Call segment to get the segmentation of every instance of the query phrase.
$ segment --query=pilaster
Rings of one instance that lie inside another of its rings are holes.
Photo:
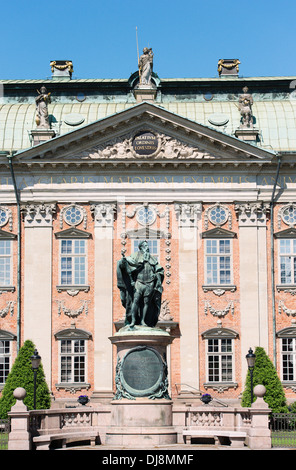
[[[175,202],[175,211],[178,223],[179,247],[179,277],[180,329],[181,333],[180,342],[180,363],[181,383],[199,390],[199,374],[198,325],[198,271],[197,267],[198,257],[198,252],[201,230],[201,217],[202,207],[201,203],[183,202]]]
[[[250,347],[254,348],[257,346],[263,347],[268,354],[268,302],[267,279],[267,251],[266,222],[269,205],[262,202],[250,202],[236,203],[235,208],[239,222],[240,272],[240,307],[241,329],[241,342],[242,380],[247,372],[247,366],[245,357]]]
[[[112,396],[113,385],[112,366],[112,346],[108,338],[113,334],[113,272],[113,243],[114,221],[114,215],[116,211],[116,203],[112,202],[98,202],[91,205],[91,208],[94,219],[94,232],[95,254],[94,277],[95,281],[94,292],[94,396],[102,398]]]
[[[51,355],[52,345],[51,341],[52,325],[51,313],[52,305],[52,225],[53,215],[56,210],[55,204],[34,203],[22,206],[22,212],[24,219],[24,255],[25,259],[24,266],[24,340],[29,339],[33,341],[41,356],[45,374],[48,384],[51,385]]]

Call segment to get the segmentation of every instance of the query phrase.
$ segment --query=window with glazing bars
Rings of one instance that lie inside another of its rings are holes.
[[[61,285],[86,285],[86,240],[76,239],[74,240],[70,239],[61,240]]]
[[[213,339],[208,339],[207,350],[208,376],[208,382],[233,382],[233,340],[229,338],[222,339],[218,338]]]
[[[209,285],[231,284],[231,240],[227,239],[206,239],[206,248],[205,246],[206,256],[205,262],[206,276],[205,283]]]
[[[1,240],[0,243],[0,286],[7,286],[11,285],[11,274],[12,248],[12,244],[10,240]]]
[[[86,345],[85,340],[78,339],[76,340],[61,340],[60,345],[60,367],[61,383],[86,383]]]
[[[282,351],[281,355],[282,359],[282,381],[296,381],[296,338],[282,338]]]
[[[280,284],[296,284],[296,239],[279,239],[280,247],[279,245],[280,261]]]
[[[0,340],[0,384],[5,384],[8,375],[10,370],[10,365],[11,349],[10,344],[11,346],[11,341],[7,340]]]

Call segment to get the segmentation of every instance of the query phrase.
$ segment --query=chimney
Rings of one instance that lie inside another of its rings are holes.
[[[236,59],[220,59],[218,62],[218,72],[220,77],[229,77],[227,76],[234,77],[238,77],[240,60]]]
[[[70,79],[72,78],[73,68],[73,64],[71,60],[58,60],[56,61],[51,61],[50,64],[51,69],[52,73],[52,79]]]

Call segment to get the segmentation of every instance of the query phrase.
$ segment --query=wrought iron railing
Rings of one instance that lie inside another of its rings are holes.
[[[296,413],[272,413],[270,420],[270,425],[271,435],[272,447],[285,448],[296,448]]]
[[[7,450],[8,448],[8,438],[10,430],[10,419],[0,419],[0,450]]]

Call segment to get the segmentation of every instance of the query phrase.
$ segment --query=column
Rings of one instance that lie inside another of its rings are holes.
[[[56,209],[54,204],[43,204],[30,204],[23,206],[22,211],[24,215],[24,340],[32,340],[42,358],[42,362],[47,382],[50,388],[51,384],[51,361],[52,339],[52,216]]]
[[[116,210],[116,203],[96,203],[91,206],[95,224],[94,228],[95,258],[94,275],[95,279],[94,294],[94,396],[101,397],[111,397],[113,388],[113,375],[112,344],[108,338],[113,335],[113,232],[114,214]]]
[[[199,203],[175,203],[175,210],[178,222],[179,234],[179,291],[180,313],[180,329],[181,333],[180,342],[180,362],[181,384],[185,384],[190,387],[181,386],[181,392],[192,387],[199,390],[199,355],[198,344],[199,340],[198,317],[198,276],[197,261],[201,230],[201,217],[202,205]]]
[[[240,272],[240,306],[241,328],[241,350],[242,372],[242,378],[243,382],[247,373],[247,365],[245,357],[250,347],[254,350],[258,346],[263,347],[268,354],[268,303],[267,280],[267,258],[266,215],[268,205],[266,205],[261,202],[235,204],[239,222]]]

